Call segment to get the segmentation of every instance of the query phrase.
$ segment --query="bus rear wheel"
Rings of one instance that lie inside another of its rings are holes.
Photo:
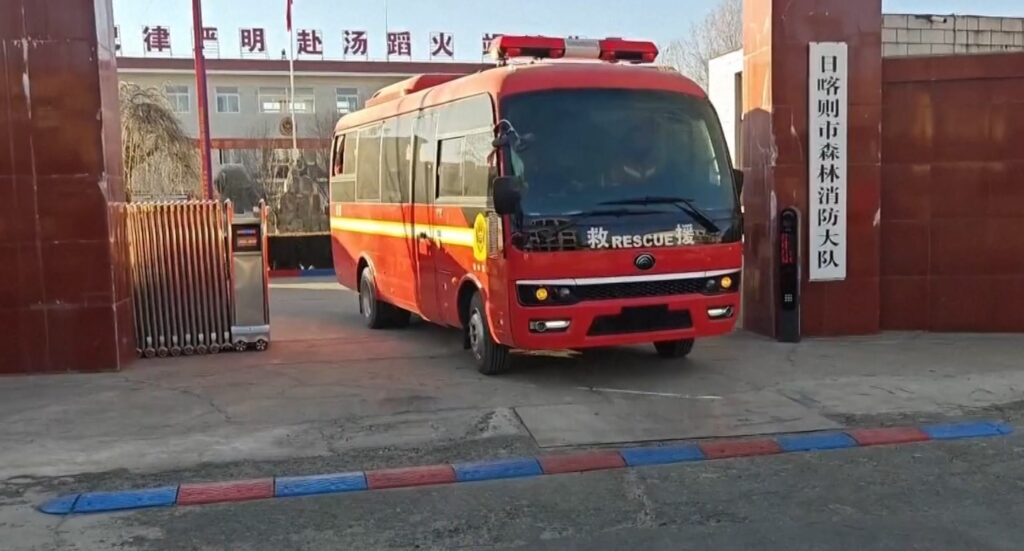
[[[361,274],[359,286],[359,309],[368,327],[372,329],[379,329],[391,327],[406,327],[409,323],[411,314],[407,311],[394,306],[377,298],[376,285],[371,270],[367,267]]]
[[[467,340],[479,372],[485,375],[495,375],[508,371],[511,367],[511,355],[508,347],[496,342],[492,336],[487,321],[481,295],[478,291],[472,298],[466,324]]]
[[[692,351],[694,344],[694,339],[681,339],[683,340],[655,342],[654,346],[659,356],[668,359],[685,357]]]

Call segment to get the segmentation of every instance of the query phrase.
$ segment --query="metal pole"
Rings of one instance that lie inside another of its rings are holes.
[[[387,42],[389,29],[388,14],[388,5],[387,0],[384,0],[384,5],[385,27],[385,37]],[[390,61],[390,44],[388,44],[386,51],[386,61]]]
[[[199,123],[199,140],[201,171],[201,180],[204,198],[211,199],[215,197],[212,181],[211,152],[208,101],[207,79],[203,49],[203,30],[201,6],[201,0],[193,0],[194,61],[196,76],[197,95]]]
[[[295,96],[294,47],[295,43],[294,24],[290,27],[290,47],[289,64],[290,82],[289,107],[292,131],[292,170],[297,166],[299,154],[297,143],[297,136],[298,132],[294,110]],[[288,179],[286,178],[283,191],[287,192]]]

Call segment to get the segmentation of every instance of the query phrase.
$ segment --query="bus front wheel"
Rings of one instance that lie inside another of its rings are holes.
[[[472,298],[466,324],[467,340],[479,372],[485,375],[495,375],[509,370],[511,366],[511,355],[508,347],[496,342],[491,335],[484,309],[482,297],[478,291]]]

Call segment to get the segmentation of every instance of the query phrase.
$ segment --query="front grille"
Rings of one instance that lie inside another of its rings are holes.
[[[671,311],[667,306],[625,307],[619,314],[600,316],[595,318],[588,332],[588,336],[603,336],[661,331],[692,328],[692,322],[689,310]]]
[[[574,288],[574,295],[580,300],[606,300],[630,298],[639,298],[691,294],[698,293],[705,289],[708,279],[704,278],[691,279],[693,278],[661,281],[650,281],[588,285],[582,285]]]

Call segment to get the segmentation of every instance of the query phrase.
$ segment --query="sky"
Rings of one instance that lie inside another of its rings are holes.
[[[429,59],[430,32],[444,32],[453,34],[456,60],[479,61],[482,33],[537,34],[556,36],[606,37],[613,36],[653,40],[662,45],[684,35],[690,24],[710,11],[717,0],[514,0],[506,2],[486,2],[477,0],[294,0],[295,28],[318,29],[324,38],[325,58],[340,58],[342,53],[342,30],[368,30],[371,59],[384,59],[386,49],[385,28],[410,31],[412,35],[413,59]],[[266,29],[269,51],[276,56],[289,45],[285,27],[285,0],[203,0],[204,26],[219,28],[221,57],[239,57],[239,28],[261,27]],[[113,0],[115,23],[120,26],[123,55],[142,55],[142,26],[162,25],[170,28],[174,56],[191,56],[191,0]],[[1024,16],[1024,0],[882,0],[885,13],[910,13]]]

